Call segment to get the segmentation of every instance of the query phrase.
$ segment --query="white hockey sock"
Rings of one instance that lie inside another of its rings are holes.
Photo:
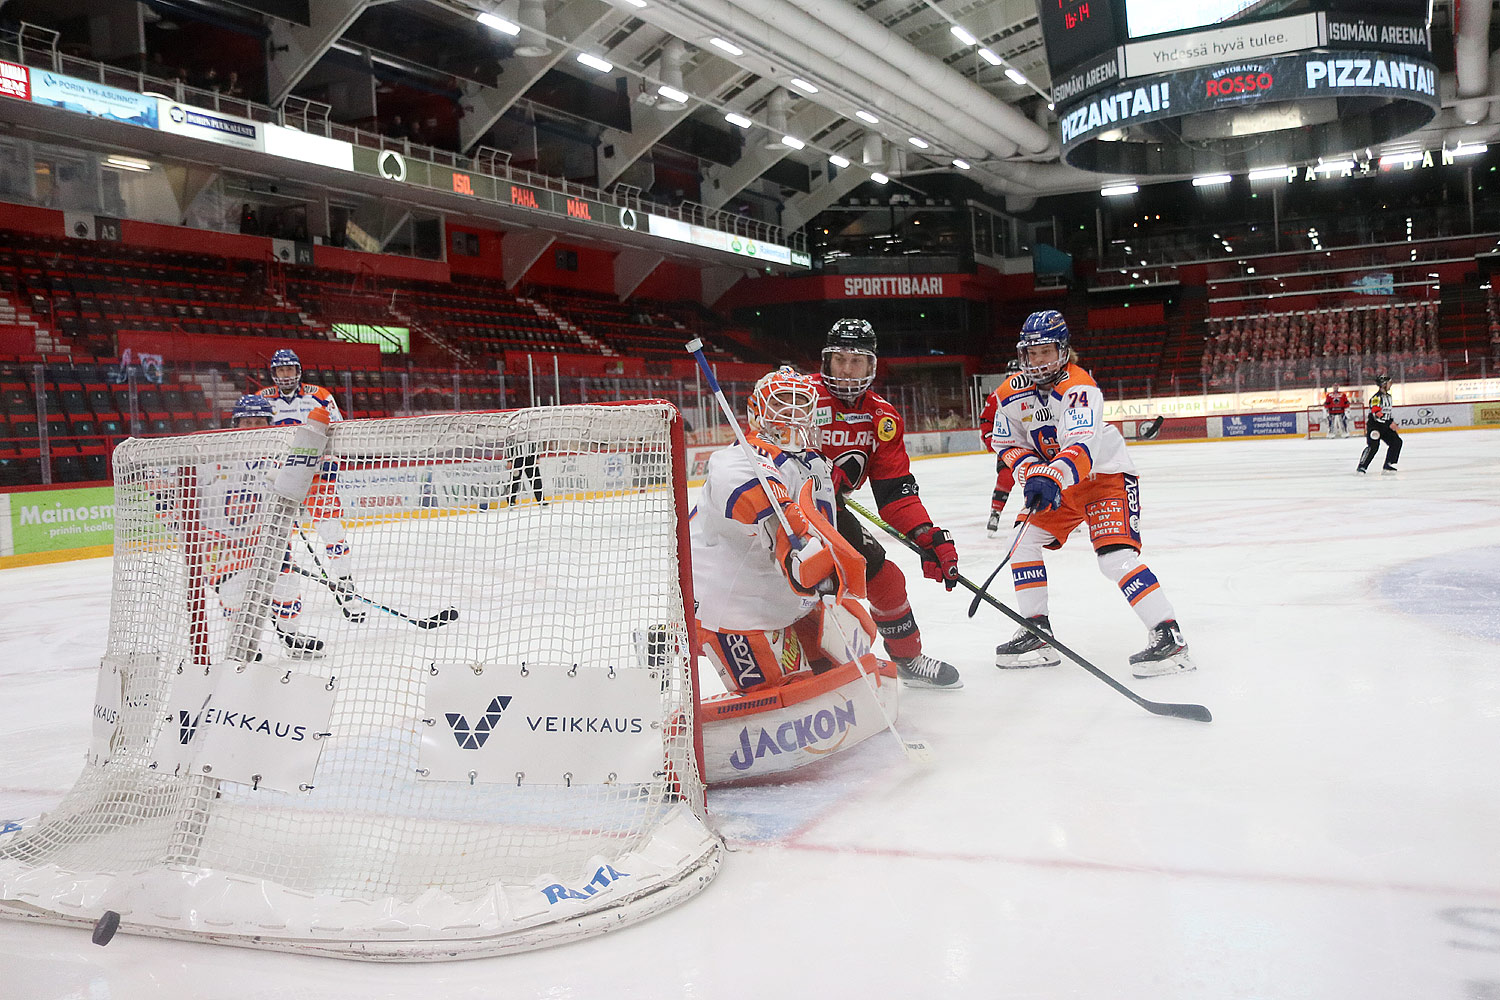
[[[1029,618],[1048,614],[1047,574],[1043,558],[1043,543],[1052,537],[1039,529],[1027,528],[1012,558],[1011,568],[1018,610],[1022,615]]]
[[[1099,554],[1097,558],[1101,572],[1116,583],[1143,623],[1149,628],[1165,620],[1175,619],[1175,612],[1154,574],[1140,559],[1139,553],[1131,549],[1118,549],[1112,552]]]

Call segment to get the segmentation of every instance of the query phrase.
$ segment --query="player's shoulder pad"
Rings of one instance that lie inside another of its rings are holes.
[[[999,405],[1003,406],[1020,396],[1032,394],[1035,387],[1033,382],[1026,374],[1018,373],[1011,376],[997,388],[995,392]]]
[[[1061,378],[1054,384],[1052,396],[1059,399],[1063,397],[1064,392],[1070,389],[1089,388],[1098,388],[1097,384],[1091,375],[1076,365],[1070,364],[1065,370]]]
[[[279,391],[274,385],[261,390],[256,394],[262,397],[270,399],[274,399],[279,395]]]

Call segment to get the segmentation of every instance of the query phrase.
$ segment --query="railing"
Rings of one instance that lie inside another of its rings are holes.
[[[644,198],[639,188],[629,188],[620,195],[559,177],[511,167],[509,153],[482,146],[472,157],[400,138],[394,138],[331,121],[331,106],[291,95],[277,108],[242,98],[226,97],[223,93],[66,54],[56,49],[57,33],[22,22],[21,29],[0,29],[0,55],[13,57],[15,61],[115,87],[152,95],[261,122],[287,126],[370,149],[398,151],[405,157],[553,191],[570,196],[664,216],[762,242],[783,245],[799,252],[807,252],[807,240],[802,232],[787,233],[782,227],[689,202],[670,207]]]

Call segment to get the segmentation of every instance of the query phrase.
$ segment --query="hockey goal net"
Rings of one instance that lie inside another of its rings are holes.
[[[230,431],[126,442],[115,453],[116,526],[109,636],[99,672],[91,743],[81,777],[57,809],[0,837],[0,914],[91,926],[110,910],[126,932],[379,960],[436,960],[496,954],[547,945],[621,926],[696,894],[716,873],[723,845],[705,823],[693,669],[687,659],[690,598],[681,420],[669,403],[640,402]],[[331,487],[341,502],[355,594],[337,594],[325,575],[334,552],[310,523]],[[291,628],[324,644],[311,654],[281,641],[274,617],[293,608],[302,602]]]
[[[1336,426],[1331,430],[1329,416],[1321,405],[1307,407],[1306,437],[1310,439],[1331,437],[1343,431],[1343,427]],[[1352,437],[1362,436],[1365,426],[1366,408],[1363,403],[1351,400],[1348,409],[1344,415],[1347,423],[1347,436]]]

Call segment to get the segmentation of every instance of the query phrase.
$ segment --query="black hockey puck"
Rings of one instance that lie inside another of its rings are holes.
[[[106,910],[97,921],[92,932],[92,940],[95,945],[104,946],[110,943],[118,929],[120,921],[120,914],[112,910]]]

